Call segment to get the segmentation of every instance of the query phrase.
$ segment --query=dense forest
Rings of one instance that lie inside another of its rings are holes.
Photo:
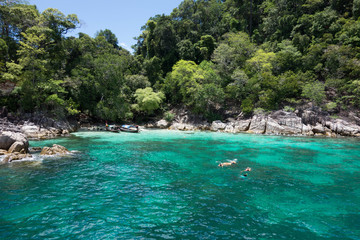
[[[0,104],[19,115],[25,112],[41,112],[60,118],[83,113],[96,118],[117,121],[136,121],[155,116],[164,116],[171,120],[171,109],[184,107],[209,119],[220,119],[228,109],[237,109],[245,114],[280,109],[292,111],[299,106],[310,103],[334,114],[360,106],[360,0],[185,0],[169,15],[157,15],[149,19],[142,28],[142,34],[136,38],[133,54],[120,47],[116,36],[109,29],[99,30],[95,37],[80,33],[78,37],[66,37],[66,33],[80,26],[76,14],[65,15],[56,9],[50,8],[41,13],[36,7],[20,0],[0,0]]]

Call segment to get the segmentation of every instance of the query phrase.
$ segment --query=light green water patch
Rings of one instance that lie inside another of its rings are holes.
[[[30,146],[50,146],[55,143],[80,152],[69,158],[44,158],[39,167],[25,164],[0,166],[0,238],[5,239],[79,239],[114,239],[118,238],[131,239],[271,239],[359,239],[360,165],[360,142],[356,139],[332,139],[196,132],[192,133],[161,130],[152,130],[139,133],[78,132],[69,137],[43,141],[32,141]],[[237,159],[237,166],[220,168],[217,164]],[[246,178],[242,172],[247,166],[253,169]]]

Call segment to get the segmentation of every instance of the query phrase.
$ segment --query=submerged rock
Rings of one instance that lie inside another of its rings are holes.
[[[63,155],[68,154],[71,152],[63,146],[55,144],[51,147],[44,147],[41,152],[40,155],[58,155],[56,154]]]
[[[42,148],[40,147],[30,147],[29,150],[30,153],[37,152],[41,152]]]
[[[14,153],[10,153],[12,154],[8,154],[3,158],[2,163],[9,163],[14,161],[18,161],[23,159],[26,158],[30,158],[33,156],[29,154]]]

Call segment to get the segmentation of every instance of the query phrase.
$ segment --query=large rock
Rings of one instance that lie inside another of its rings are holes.
[[[24,142],[17,141],[15,142],[11,145],[11,146],[8,151],[10,153],[11,153],[19,152],[24,151],[24,153],[26,148]]]
[[[318,124],[312,128],[313,133],[316,134],[325,134],[326,132],[325,127],[320,124]]]
[[[15,147],[14,145],[14,149],[21,145],[25,152],[28,152],[29,143],[26,137],[22,134],[13,132],[5,131],[6,132],[2,132],[0,136],[0,149],[9,150],[12,145],[16,142],[18,142],[17,146]]]
[[[309,110],[305,110],[302,114],[301,119],[302,117],[302,122],[306,125],[310,125],[314,126],[319,122],[319,118],[317,113],[313,111]]]
[[[28,138],[37,139],[42,139],[54,137],[61,134],[60,130],[59,130],[55,128],[51,128],[50,130],[42,128],[39,127],[31,124],[32,125],[25,125],[21,128],[21,132]]]
[[[168,128],[170,125],[171,124],[167,121],[163,119],[161,120],[160,120],[155,123],[155,127],[163,129]]]
[[[331,128],[332,131],[343,136],[358,136],[360,133],[360,127],[354,124],[352,124],[340,119],[337,119],[333,124],[329,124]]]
[[[210,129],[212,131],[221,131],[225,130],[225,129],[227,126],[227,124],[220,121],[221,120],[215,120],[217,121],[213,121],[211,126]]]
[[[224,131],[224,132],[229,133],[235,133],[234,123],[230,122],[231,123],[227,123],[225,128]]]
[[[23,133],[29,138],[37,138],[39,131],[40,128],[38,126],[32,125],[24,125],[21,129],[22,133]]]
[[[235,133],[240,132],[244,132],[249,130],[251,122],[251,119],[247,119],[249,120],[240,120],[235,122],[234,125],[234,131]]]
[[[287,134],[301,134],[302,132],[302,125],[303,127],[302,119],[292,112],[286,112],[281,110],[273,113],[270,117],[271,118],[275,120],[278,124],[284,128],[284,133]]]
[[[44,147],[41,152],[40,155],[58,155],[56,154],[64,155],[70,153],[70,151],[63,146],[55,144],[54,143],[53,147]]]
[[[313,136],[314,134],[312,130],[312,129],[311,125],[307,125],[303,124],[302,129],[302,135],[309,136]]]
[[[172,124],[169,128],[171,130],[177,130],[186,131],[190,131],[198,129],[198,127],[194,125],[190,124],[180,123],[176,123]]]
[[[264,134],[266,130],[266,126],[267,118],[265,115],[254,115],[251,121],[251,123],[248,132],[251,133],[260,134]]]
[[[268,118],[267,122],[266,123],[266,134],[285,134],[287,133],[284,127],[280,126],[278,122],[271,118]]]

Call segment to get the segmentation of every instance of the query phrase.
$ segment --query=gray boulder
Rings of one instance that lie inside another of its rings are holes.
[[[224,132],[231,133],[235,133],[234,123],[230,122],[231,123],[227,123],[225,128],[224,131]]]
[[[26,135],[29,138],[36,138],[38,137],[40,128],[38,126],[32,125],[24,125],[21,129],[22,133]]]
[[[304,125],[303,123],[302,130],[302,134],[306,136],[310,136],[314,135],[313,130],[312,132],[312,127],[309,125]]]
[[[221,120],[215,120],[217,121],[213,121],[211,126],[210,129],[212,131],[220,131],[218,130],[222,131],[226,129],[225,128],[227,127],[227,124],[220,121]]]
[[[24,142],[23,142],[18,141],[14,142],[11,146],[8,151],[9,153],[13,153],[18,152],[25,151],[25,146]]]
[[[317,124],[316,126],[312,128],[313,133],[316,134],[325,134],[326,132],[325,128],[321,124]]]
[[[254,115],[251,121],[251,123],[248,132],[251,133],[260,134],[264,134],[266,129],[266,127],[267,117],[264,115]]]
[[[281,126],[278,122],[271,118],[268,118],[267,122],[266,123],[266,134],[286,134],[286,132],[285,128]]]
[[[331,125],[330,123],[331,130],[334,132],[343,136],[358,136],[360,133],[360,127],[354,124],[352,124],[340,119],[338,119]]]
[[[268,117],[273,120],[281,126],[282,127],[278,129],[280,134],[301,134],[303,126],[302,119],[292,112],[286,112],[281,110],[275,112]],[[270,126],[274,123],[270,123],[269,126],[275,128],[274,130],[276,131],[276,125],[274,126]]]
[[[158,121],[155,123],[155,126],[158,128],[164,129],[169,127],[170,125],[170,123],[163,119]]]
[[[28,152],[29,143],[26,137],[22,133],[18,133],[6,131],[0,134],[0,149],[9,150],[15,142],[19,142],[13,148],[12,150],[16,150],[20,147],[18,146],[22,146],[23,147],[19,150],[20,152],[22,148],[26,152]]]
[[[234,125],[234,130],[235,134],[237,132],[244,132],[249,130],[251,122],[251,119],[247,119],[249,120],[240,120],[235,122]]]
[[[51,147],[44,147],[41,152],[40,155],[58,155],[56,154],[63,155],[68,154],[71,152],[63,146],[55,144]]]

